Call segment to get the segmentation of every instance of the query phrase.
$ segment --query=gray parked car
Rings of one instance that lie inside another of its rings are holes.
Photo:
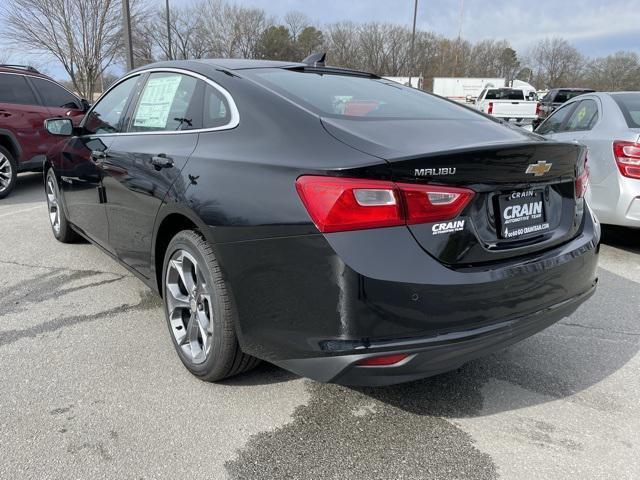
[[[630,227],[640,228],[640,92],[625,92],[607,93],[599,92],[581,95],[571,100],[558,109],[537,128],[534,132],[559,141],[574,141],[588,146],[588,159],[590,170],[590,186],[586,199],[602,223]]]

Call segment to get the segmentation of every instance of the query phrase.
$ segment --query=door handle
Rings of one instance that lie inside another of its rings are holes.
[[[170,168],[174,166],[174,163],[172,158],[165,156],[167,155],[162,153],[152,157],[151,163],[157,171],[163,168]]]
[[[9,117],[13,115],[9,112],[5,110],[0,110],[0,116],[5,117]]]
[[[98,151],[94,150],[93,152],[92,150],[90,157],[93,162],[98,163],[99,163],[107,158],[107,154],[103,151]]]

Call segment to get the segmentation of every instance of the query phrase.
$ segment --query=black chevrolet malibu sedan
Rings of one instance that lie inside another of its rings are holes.
[[[47,200],[54,237],[66,243],[83,236],[114,257],[162,295],[172,341],[184,366],[203,380],[214,381],[246,371],[262,359],[318,381],[366,385],[394,384],[457,368],[466,361],[522,340],[570,314],[594,292],[600,232],[584,197],[588,176],[585,149],[579,145],[551,142],[449,101],[366,73],[325,66],[321,60],[298,63],[239,60],[200,60],[157,63],[128,73],[98,100],[77,128],[67,119],[48,119],[46,128],[62,140],[49,154],[45,166]]]

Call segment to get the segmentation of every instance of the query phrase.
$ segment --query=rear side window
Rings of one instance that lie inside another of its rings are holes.
[[[205,128],[212,128],[224,126],[230,122],[231,116],[228,103],[225,97],[216,89],[207,83],[205,90],[204,111],[203,126]]]
[[[197,114],[200,110],[195,104],[194,99],[198,80],[193,77],[176,73],[164,72],[158,72],[150,75],[143,89],[133,117],[132,124],[129,131],[134,132],[170,131],[187,130],[197,128]]]
[[[571,114],[567,121],[564,131],[573,131],[590,130],[595,124],[598,118],[598,109],[597,104],[593,99],[588,99],[580,102]]]
[[[640,93],[625,93],[623,94],[613,94],[612,96],[621,110],[629,128],[640,128]]]
[[[33,93],[24,76],[11,74],[0,74],[0,103],[8,103],[30,105],[37,105],[38,103]]]
[[[399,84],[388,80],[320,72],[305,72],[282,69],[257,69],[246,73],[253,75],[256,80],[293,101],[323,116],[330,117],[357,119],[484,119],[481,115],[461,106],[457,106],[446,100]]]
[[[42,98],[44,105],[48,107],[72,109],[80,109],[79,101],[75,96],[63,88],[52,82],[38,78],[32,77],[31,79],[36,89]]]
[[[512,89],[491,89],[487,91],[486,99],[491,100],[524,100],[524,93],[522,90]]]
[[[562,107],[557,110],[540,125],[534,132],[542,135],[556,133],[560,132],[563,125],[564,121],[574,108],[575,104],[570,104]]]
[[[95,134],[118,133],[122,131],[121,126],[121,121],[129,98],[140,77],[134,76],[120,83],[102,97],[86,117],[83,126],[88,133]]]

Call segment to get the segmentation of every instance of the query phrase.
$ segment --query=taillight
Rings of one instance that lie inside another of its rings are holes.
[[[489,102],[488,104],[488,108],[487,112],[488,114],[492,114],[493,112],[493,102]]]
[[[539,116],[541,111],[541,106],[539,102],[536,104],[536,108],[535,115],[538,116]]]
[[[308,212],[318,229],[323,233],[395,226],[403,225],[402,210],[395,186],[392,182],[331,177],[309,176],[301,176],[296,182],[296,188]]]
[[[575,186],[576,198],[583,198],[586,193],[588,185],[589,179],[589,173],[588,161],[585,156],[585,159],[582,171],[577,177],[575,182]]]
[[[614,154],[618,168],[623,176],[636,179],[640,179],[640,144],[632,142],[622,141],[614,141],[613,146]]]
[[[429,185],[398,184],[405,205],[406,219],[406,224],[412,224],[427,223],[448,220],[457,217],[473,197],[475,193],[471,190],[460,188],[435,186]]]
[[[396,226],[449,220],[458,216],[474,196],[474,191],[461,188],[397,183],[386,181],[316,176],[300,176],[296,182],[296,187],[301,199],[314,223],[321,232],[325,233]]]

